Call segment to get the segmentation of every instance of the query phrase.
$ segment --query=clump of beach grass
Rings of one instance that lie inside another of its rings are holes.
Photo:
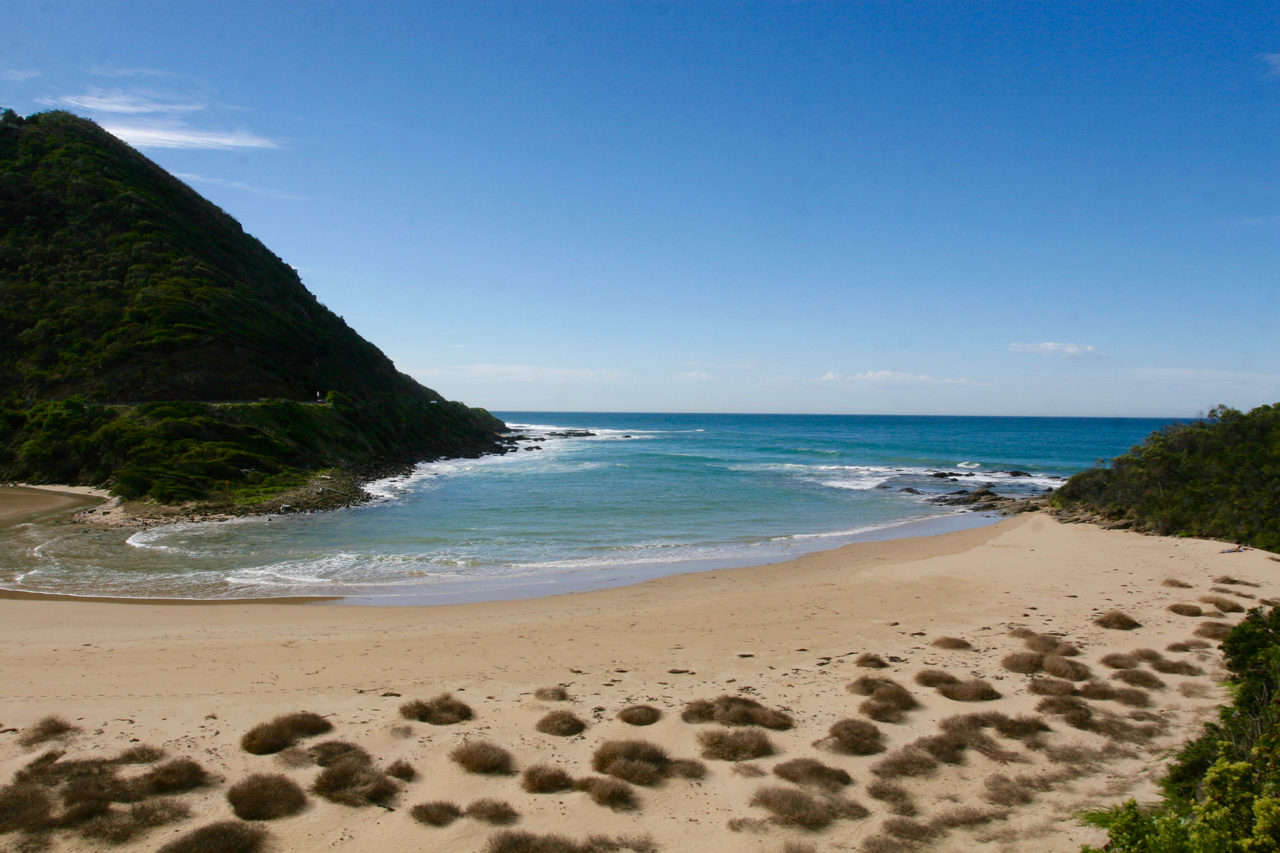
[[[913,680],[918,684],[925,687],[934,688],[945,685],[959,683],[960,679],[953,675],[942,670],[928,669],[916,673]]]
[[[559,768],[543,764],[529,766],[523,773],[521,780],[521,786],[527,793],[554,793],[573,789],[574,781],[568,773]]]
[[[1188,589],[1193,587],[1193,585],[1174,578],[1167,578],[1162,581],[1162,585],[1166,587]]]
[[[557,710],[547,714],[538,721],[535,727],[540,732],[556,736],[567,737],[578,735],[587,728],[586,723],[569,710]]]
[[[660,710],[648,705],[635,705],[623,709],[616,714],[617,718],[623,722],[635,726],[647,726],[655,723],[661,719],[662,714]]]
[[[766,786],[757,790],[750,800],[750,805],[764,808],[770,812],[770,821],[782,826],[797,826],[811,831],[826,828],[839,817],[839,809],[827,799],[821,799],[799,790],[777,786]]]
[[[1052,696],[1073,695],[1076,689],[1070,681],[1054,678],[1035,678],[1028,682],[1028,691],[1035,695]]]
[[[166,756],[166,752],[161,748],[145,744],[127,749],[114,759],[116,763],[126,765],[135,765],[155,763]]]
[[[1150,706],[1150,695],[1144,691],[1136,688],[1118,688],[1103,681],[1089,681],[1079,688],[1078,695],[1086,699],[1095,700],[1110,700],[1132,707],[1142,708]]]
[[[705,766],[696,761],[672,759],[665,749],[650,742],[638,740],[605,741],[593,753],[592,765],[594,770],[638,785],[654,785],[666,778],[677,776],[688,778],[702,778],[705,774]],[[750,732],[739,732],[738,734],[753,734]]]
[[[1112,652],[1105,655],[1099,660],[1102,664],[1113,669],[1133,669],[1140,665],[1141,661],[1137,656],[1131,653]]]
[[[134,803],[126,812],[108,812],[90,820],[80,828],[81,835],[90,839],[105,841],[111,844],[124,844],[150,829],[190,817],[190,810],[184,803],[166,799]]]
[[[930,825],[914,819],[902,817],[893,817],[885,820],[881,825],[881,830],[897,838],[912,842],[923,842],[936,836],[939,832]]]
[[[1211,592],[1226,594],[1249,600],[1255,600],[1256,596],[1242,590],[1237,590],[1226,587],[1220,587],[1216,586],[1211,588]]]
[[[1242,579],[1236,578],[1230,575],[1223,575],[1213,579],[1213,582],[1218,584],[1246,586],[1256,588],[1260,587],[1259,584]]]
[[[1198,637],[1202,637],[1206,639],[1219,641],[1224,640],[1231,630],[1232,626],[1228,623],[1209,621],[1200,624],[1193,633]]]
[[[298,712],[279,716],[268,722],[257,725],[243,735],[240,742],[242,749],[252,754],[259,755],[276,753],[293,746],[301,739],[325,733],[332,729],[332,724],[322,716],[311,712]]]
[[[266,829],[239,821],[221,821],[206,825],[185,834],[161,847],[157,853],[255,853],[261,846],[267,836]]]
[[[938,693],[951,700],[967,702],[990,701],[1001,698],[1001,694],[986,681],[974,678],[952,685],[945,685],[937,689]]]
[[[403,704],[398,710],[403,718],[439,726],[456,724],[470,720],[475,716],[470,706],[448,693],[443,693],[428,701],[416,700]]]
[[[1201,650],[1209,648],[1213,645],[1205,640],[1197,639],[1190,639],[1183,641],[1179,641],[1169,644],[1166,648],[1167,651],[1176,652],[1187,652]]]
[[[882,658],[878,655],[869,652],[860,654],[854,664],[860,667],[878,669],[888,668],[889,664]]]
[[[488,741],[479,740],[464,743],[454,748],[449,755],[452,760],[468,772],[489,775],[510,775],[515,773],[514,758],[511,753],[499,746]]]
[[[926,751],[913,747],[904,747],[889,753],[870,767],[872,774],[883,779],[920,776],[930,773],[938,766],[938,761]]]
[[[1041,670],[1044,660],[1044,654],[1032,651],[1019,651],[1008,654],[1002,659],[1001,663],[1004,668],[1017,673],[1026,674],[1035,674]]]
[[[1208,604],[1215,607],[1223,613],[1236,613],[1243,612],[1245,609],[1243,605],[1234,600],[1221,595],[1205,595],[1199,597],[1199,601],[1204,604]]]
[[[869,698],[859,705],[859,711],[877,722],[897,723],[905,720],[905,712],[917,708],[919,703],[903,686],[884,678],[873,688]]]
[[[519,813],[507,802],[491,798],[483,798],[472,802],[462,813],[469,818],[494,825],[509,825],[515,823],[519,818]]]
[[[776,765],[772,772],[780,778],[798,785],[815,787],[830,791],[837,791],[853,782],[849,773],[845,770],[827,765],[813,758],[796,758]]]
[[[1151,663],[1151,667],[1157,672],[1169,675],[1196,676],[1200,676],[1204,674],[1204,670],[1187,661],[1160,660]]]
[[[714,700],[695,700],[689,703],[682,713],[682,720],[691,723],[703,723],[714,722],[729,726],[758,726],[774,730],[789,730],[794,723],[790,715],[778,710],[769,708],[758,702],[744,697],[723,695]]]
[[[405,782],[413,781],[417,775],[417,771],[411,763],[404,759],[398,759],[387,766],[386,771],[387,775]]]
[[[19,781],[0,788],[0,834],[19,831],[26,832],[35,832],[46,828],[54,807],[53,800],[44,787],[28,782]]]
[[[937,648],[947,650],[972,650],[973,646],[969,641],[959,638],[946,636],[948,637],[941,637],[931,641],[930,645]]]
[[[567,690],[562,686],[552,686],[548,687],[537,688],[534,692],[534,697],[542,701],[568,701],[570,697]]]
[[[918,810],[913,799],[907,789],[895,783],[882,779],[875,779],[866,787],[867,795],[875,799],[886,803],[892,813],[901,816],[913,816],[917,814]]]
[[[372,758],[368,752],[358,745],[346,741],[336,740],[331,740],[314,744],[307,749],[307,753],[315,764],[323,768],[348,759],[354,759],[367,764],[372,762]]]
[[[733,731],[724,729],[699,732],[698,739],[702,749],[701,754],[703,758],[736,762],[751,760],[775,754],[776,749],[765,733],[750,729]]]
[[[1103,628],[1115,630],[1132,630],[1141,627],[1141,623],[1121,611],[1112,609],[1093,620],[1093,624]]]
[[[189,758],[181,757],[158,764],[141,777],[140,782],[150,792],[156,794],[164,794],[185,792],[204,785],[208,778],[207,772],[196,762]]]
[[[874,755],[885,751],[886,747],[884,735],[873,723],[858,719],[843,719],[831,725],[827,737],[819,741],[814,745],[820,745],[834,752],[849,755]]]
[[[968,738],[962,733],[945,731],[941,733],[918,738],[907,747],[923,750],[939,762],[945,764],[961,764],[964,759],[964,753],[969,745]]]
[[[52,715],[43,718],[20,731],[17,741],[20,745],[27,748],[56,739],[62,738],[79,731],[80,729],[61,717]]]
[[[575,786],[578,790],[586,792],[595,804],[610,808],[615,811],[633,811],[639,809],[639,803],[631,786],[618,778],[596,776],[598,777],[585,777],[576,781]]]
[[[460,818],[463,813],[462,809],[455,803],[447,801],[432,801],[414,805],[410,810],[410,816],[419,823],[437,828],[448,826]]]
[[[1055,655],[1063,657],[1071,657],[1079,654],[1079,650],[1073,645],[1054,635],[1041,633],[1033,633],[1032,635],[1023,637],[1024,643],[1029,650],[1046,655]]]
[[[1151,690],[1164,690],[1167,685],[1162,680],[1152,673],[1139,669],[1123,670],[1112,673],[1111,679],[1118,680],[1133,687]]]
[[[1199,617],[1203,615],[1203,609],[1197,605],[1186,603],[1176,603],[1168,606],[1166,610],[1175,614],[1187,617]]]
[[[1091,677],[1091,670],[1087,665],[1071,659],[1055,655],[1049,655],[1044,658],[1043,669],[1046,673],[1052,676],[1072,681],[1082,681]]]
[[[306,797],[300,786],[287,776],[276,774],[254,774],[230,786],[226,796],[236,816],[244,820],[259,821],[276,819],[297,813],[306,806]]]

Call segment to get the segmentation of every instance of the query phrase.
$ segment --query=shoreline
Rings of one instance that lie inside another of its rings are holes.
[[[197,825],[230,817],[226,786],[253,772],[285,773],[307,788],[317,771],[242,752],[239,736],[272,716],[307,709],[324,715],[337,727],[328,737],[357,742],[381,763],[404,758],[420,773],[391,803],[395,810],[353,809],[314,798],[302,814],[268,823],[274,851],[299,851],[353,841],[359,850],[423,846],[479,851],[495,828],[467,818],[442,829],[420,826],[404,812],[416,802],[497,797],[521,813],[515,829],[570,835],[651,833],[659,851],[776,853],[787,840],[816,843],[820,849],[861,848],[894,817],[885,802],[869,795],[880,756],[845,756],[814,745],[837,719],[864,718],[846,684],[864,674],[895,679],[920,703],[897,722],[878,723],[891,751],[933,734],[949,716],[974,712],[1041,715],[1050,728],[1038,750],[1000,739],[1009,756],[998,761],[973,751],[917,777],[899,779],[925,822],[963,806],[1001,816],[946,832],[932,848],[949,851],[1074,853],[1103,835],[1072,820],[1081,809],[1154,796],[1161,757],[1211,714],[1222,697],[1218,651],[1165,652],[1167,643],[1186,640],[1202,621],[1164,610],[1172,602],[1193,601],[1226,573],[1261,585],[1230,589],[1258,597],[1280,595],[1280,570],[1263,551],[1220,555],[1221,543],[1147,536],[1028,513],[990,526],[931,537],[859,543],[770,565],[668,576],[628,586],[532,599],[419,607],[306,607],[238,601],[215,607],[0,599],[0,642],[22,653],[0,656],[0,676],[11,687],[0,701],[2,726],[21,730],[47,714],[60,714],[82,730],[64,743],[69,758],[111,754],[142,741],[195,759],[221,780],[184,796],[195,817],[118,848],[142,853]],[[698,758],[700,733],[712,727],[681,721],[684,704],[723,694],[753,699],[794,717],[794,729],[766,732],[779,753],[747,763],[765,773],[792,758],[811,757],[851,773],[856,783],[845,793],[871,812],[813,832],[768,823],[765,810],[750,805],[754,790],[781,780],[744,775],[739,764],[705,758],[707,777],[636,788],[640,811],[613,812],[580,793],[528,794],[517,778],[468,775],[447,757],[453,746],[486,738],[511,751],[520,770],[541,761],[563,767],[576,777],[590,774],[592,752],[603,740],[637,738],[658,743],[678,758]],[[1054,634],[1080,647],[1077,660],[1109,684],[1105,654],[1149,646],[1201,674],[1167,676],[1141,712],[1112,701],[1089,700],[1095,714],[1159,732],[1135,742],[1070,727],[1062,718],[1037,712],[1029,677],[1004,669],[1001,659],[1024,647],[1011,628]],[[448,691],[473,707],[476,719],[450,727],[407,722],[396,712],[403,702]],[[913,680],[925,668],[985,679],[1003,698],[977,703],[952,701]],[[542,734],[533,725],[550,710],[571,710],[589,724],[585,733],[568,739]],[[1000,775],[1039,780],[1025,803],[996,806],[987,781]],[[0,734],[0,781],[40,753]],[[613,718],[619,709],[640,702],[660,709],[663,719],[640,729]],[[1134,631],[1106,631],[1091,620],[1116,606],[1144,624]],[[566,702],[539,700],[532,691],[557,684],[570,694]],[[1059,763],[1054,749],[1098,756],[1084,766]],[[965,638],[973,651],[939,649],[929,643],[944,636]],[[93,846],[59,833],[53,850],[88,851]],[[856,665],[861,654],[876,654],[889,664],[878,671]],[[1191,585],[1187,590],[1161,585],[1167,576]]]

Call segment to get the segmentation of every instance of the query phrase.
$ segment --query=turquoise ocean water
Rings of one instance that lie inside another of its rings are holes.
[[[174,525],[141,531],[102,531],[44,522],[21,525],[0,540],[0,589],[128,597],[243,598],[286,596],[344,596],[361,603],[408,603],[542,595],[691,570],[767,563],[865,538],[937,532],[986,520],[927,502],[930,496],[989,484],[999,493],[1021,495],[1043,492],[1065,477],[1124,451],[1169,421],[1146,419],[996,418],[958,417],[640,414],[496,412],[526,439],[515,454],[421,465],[411,476],[373,484],[377,501],[330,513]],[[589,430],[590,436],[550,437],[565,430]]]

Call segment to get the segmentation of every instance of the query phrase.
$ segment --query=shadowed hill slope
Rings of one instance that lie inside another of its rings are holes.
[[[172,500],[206,495],[214,484],[330,466],[375,466],[449,455],[474,455],[500,448],[495,435],[504,426],[486,412],[449,402],[400,372],[382,352],[314,298],[293,270],[215,205],[92,122],[61,111],[24,118],[7,111],[0,120],[0,407],[0,477],[54,481],[127,483],[124,491]],[[213,401],[276,401],[256,406],[208,405]],[[155,405],[182,400],[184,407]]]

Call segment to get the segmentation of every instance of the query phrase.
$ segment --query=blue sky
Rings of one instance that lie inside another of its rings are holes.
[[[496,410],[551,410],[1190,416],[1220,402],[1241,408],[1280,401],[1280,22],[1267,2],[707,2],[207,3],[7,0],[0,60],[0,103],[24,114],[57,107],[96,119],[222,207],[298,271],[315,294],[409,373],[447,396]]]

